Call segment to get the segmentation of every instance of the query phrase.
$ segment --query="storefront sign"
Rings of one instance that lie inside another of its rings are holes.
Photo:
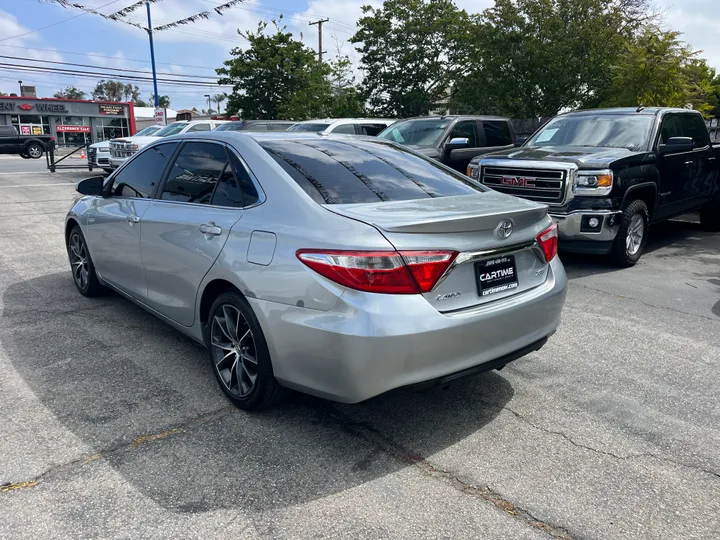
[[[31,131],[30,126],[23,125],[22,127],[21,125],[21,134],[24,135],[30,135]]]
[[[91,126],[85,125],[57,125],[55,130],[59,133],[91,133]]]
[[[68,111],[64,104],[50,103],[37,103],[35,104],[25,103],[17,105],[13,102],[0,102],[0,111],[16,111],[16,109],[23,111],[31,111],[34,107],[37,112],[62,113],[67,113]]]
[[[166,112],[164,108],[156,108],[155,111],[155,117],[154,115],[156,125],[166,125]]]
[[[105,115],[124,115],[124,109],[122,105],[113,105],[99,104],[99,113]]]

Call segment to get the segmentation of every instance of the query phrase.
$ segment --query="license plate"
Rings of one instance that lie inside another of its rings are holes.
[[[478,290],[481,297],[483,297],[517,288],[518,286],[515,259],[514,255],[507,255],[492,259],[484,260],[475,265],[478,284]]]

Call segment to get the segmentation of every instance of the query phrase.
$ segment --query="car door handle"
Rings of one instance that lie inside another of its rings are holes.
[[[207,235],[217,236],[222,234],[222,228],[218,226],[213,222],[211,222],[204,224],[199,227],[200,232]]]
[[[126,218],[127,222],[131,224],[139,223],[141,218],[136,215],[132,214],[129,215],[127,215]]]
[[[684,162],[685,166],[690,166],[695,162],[693,161],[688,161]]]

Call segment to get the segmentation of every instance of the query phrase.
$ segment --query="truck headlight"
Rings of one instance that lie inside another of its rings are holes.
[[[579,195],[588,196],[606,196],[611,192],[613,185],[613,172],[610,170],[603,170],[599,171],[577,171],[574,183],[574,192]]]
[[[476,180],[478,179],[479,175],[479,167],[468,166],[466,173],[467,175],[468,176]]]

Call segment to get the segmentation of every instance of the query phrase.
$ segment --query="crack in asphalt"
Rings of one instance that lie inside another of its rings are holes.
[[[142,446],[186,432],[189,428],[221,418],[228,413],[238,409],[233,405],[228,405],[206,414],[192,418],[184,422],[175,425],[158,433],[141,435],[128,442],[119,443],[108,447],[90,455],[86,455],[51,467],[29,480],[19,482],[5,481],[0,483],[0,493],[5,493],[20,489],[36,487],[54,474],[71,469],[77,466],[81,467],[93,462],[124,452],[132,451]]]
[[[651,452],[644,452],[633,454],[621,455],[608,451],[589,446],[578,442],[563,432],[549,429],[538,425],[532,422],[516,411],[507,406],[501,407],[495,404],[479,400],[485,405],[490,406],[500,410],[506,410],[518,419],[535,429],[548,434],[559,436],[574,446],[580,448],[585,449],[594,453],[604,455],[619,460],[632,460],[637,459],[650,458],[669,463],[685,468],[710,475],[720,479],[720,474],[712,470],[678,461],[671,458],[660,456]]]
[[[634,301],[651,308],[670,311],[676,313],[708,320],[715,322],[720,322],[720,319],[688,312],[676,309],[666,306],[661,306],[649,303],[633,297],[626,296],[596,288],[577,283],[572,285],[594,291],[610,296],[621,299]]]
[[[564,528],[538,518],[528,510],[515,504],[487,485],[479,486],[469,483],[450,471],[441,468],[419,455],[409,451],[385,436],[372,426],[365,422],[358,421],[337,409],[331,402],[318,407],[316,411],[331,419],[348,433],[363,439],[400,462],[418,469],[424,475],[444,483],[463,493],[488,502],[511,517],[535,529],[540,530],[556,540],[572,540],[573,536]]]

